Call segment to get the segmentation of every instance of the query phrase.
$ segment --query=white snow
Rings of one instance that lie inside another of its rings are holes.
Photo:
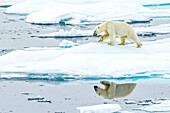
[[[71,42],[73,41],[63,40],[59,45],[59,47],[65,48],[69,48],[74,46],[78,46],[78,44],[76,43]]]
[[[152,42],[143,42],[142,48],[136,48],[136,44],[129,44],[125,46],[118,46],[120,45],[113,46],[109,46],[106,44],[94,43],[90,43],[66,49],[50,49],[45,48],[45,50],[40,49],[28,50],[30,49],[18,50],[14,51],[0,57],[0,65],[2,65],[0,68],[0,72],[17,72],[40,73],[59,73],[77,75],[82,75],[82,77],[96,77],[94,76],[117,77],[115,78],[126,76],[122,74],[131,74],[131,76],[140,76],[134,73],[145,72],[157,72],[168,73],[170,68],[170,53],[170,39],[161,40]],[[145,74],[142,75],[145,76]]]
[[[116,112],[122,109],[121,108],[118,104],[101,104],[101,105],[87,106],[83,107],[79,107],[77,108],[80,112],[81,113],[111,113]]]
[[[150,112],[169,112],[170,110],[170,100],[164,100],[166,101],[162,101],[160,104],[156,104],[149,106],[147,106],[139,108],[137,109],[140,110]]]

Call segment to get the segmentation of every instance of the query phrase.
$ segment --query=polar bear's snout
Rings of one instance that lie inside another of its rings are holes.
[[[97,36],[96,30],[95,32],[94,30],[93,36]]]
[[[94,86],[95,91],[97,91],[98,86]]]

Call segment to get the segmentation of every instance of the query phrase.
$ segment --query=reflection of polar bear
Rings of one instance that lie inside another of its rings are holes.
[[[125,45],[125,39],[129,37],[131,39],[137,44],[137,48],[140,48],[142,45],[139,40],[135,32],[132,28],[131,26],[126,23],[122,22],[118,22],[114,21],[116,22],[110,21],[106,21],[108,22],[105,22],[97,26],[96,27],[94,31],[94,34],[93,35],[95,36],[102,32],[105,32],[103,33],[105,34],[100,37],[98,42],[103,42],[104,40],[109,38],[110,36],[110,43],[107,44],[110,45],[114,45],[116,41],[116,36],[120,36],[121,42],[119,45]]]
[[[103,89],[97,86],[94,86],[94,88],[97,94],[106,98],[110,99],[124,97],[128,95],[133,91],[136,86],[136,84],[134,83],[118,84],[116,84],[112,82],[111,83],[108,81],[101,81],[100,83],[104,85],[105,87],[105,89]]]

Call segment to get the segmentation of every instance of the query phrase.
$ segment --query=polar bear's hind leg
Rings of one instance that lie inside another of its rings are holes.
[[[137,45],[136,49],[137,48],[141,48],[142,44],[139,40],[137,36],[138,35],[134,35],[130,36],[130,39],[134,41]]]

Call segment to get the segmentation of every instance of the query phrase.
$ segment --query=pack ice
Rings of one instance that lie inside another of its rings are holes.
[[[118,104],[101,104],[101,105],[87,106],[83,107],[79,107],[77,108],[80,112],[81,113],[111,113],[119,111],[121,108]]]

